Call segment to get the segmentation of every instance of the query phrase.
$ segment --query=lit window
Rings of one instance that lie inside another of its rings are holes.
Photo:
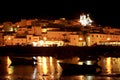
[[[84,39],[82,38],[81,36],[79,39],[80,41]]]
[[[107,38],[107,40],[110,40],[110,38]]]

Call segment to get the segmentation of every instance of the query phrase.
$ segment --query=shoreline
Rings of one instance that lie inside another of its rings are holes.
[[[53,47],[34,47],[28,46],[30,47],[24,46],[2,46],[4,47],[0,47],[0,54],[1,52],[0,56],[6,56],[6,55],[10,56],[14,55],[15,56],[50,56],[65,57],[80,56],[90,56],[88,55],[97,56],[113,56],[120,57],[120,46],[93,46],[89,47],[87,46],[83,47],[73,46],[69,46]]]

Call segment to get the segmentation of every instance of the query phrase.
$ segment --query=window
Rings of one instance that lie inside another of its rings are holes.
[[[29,40],[31,40],[31,37],[29,37]]]
[[[98,35],[95,36],[98,37]]]

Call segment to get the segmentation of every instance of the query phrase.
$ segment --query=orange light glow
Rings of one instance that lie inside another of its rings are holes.
[[[112,73],[111,72],[112,67],[111,64],[111,58],[109,56],[106,61],[106,66],[108,74]]]
[[[47,64],[46,57],[43,57],[43,68],[44,74],[47,74]]]
[[[107,40],[110,40],[110,38],[107,38]]]
[[[84,39],[82,38],[81,36],[79,39],[80,41]]]

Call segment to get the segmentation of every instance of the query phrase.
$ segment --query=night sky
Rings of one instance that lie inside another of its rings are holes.
[[[84,13],[88,13],[95,22],[97,24],[105,26],[108,26],[120,28],[120,14],[119,10],[120,5],[118,1],[112,0],[114,1],[108,0],[52,0],[33,0],[26,2],[25,0],[23,1],[16,0],[16,3],[15,1],[9,2],[5,3],[7,2],[0,3],[3,5],[0,5],[0,22],[9,21],[10,21],[14,22],[19,21],[23,18],[27,19],[36,18],[54,19],[57,19],[61,17],[65,17],[67,19],[74,19],[79,18],[80,14]]]

